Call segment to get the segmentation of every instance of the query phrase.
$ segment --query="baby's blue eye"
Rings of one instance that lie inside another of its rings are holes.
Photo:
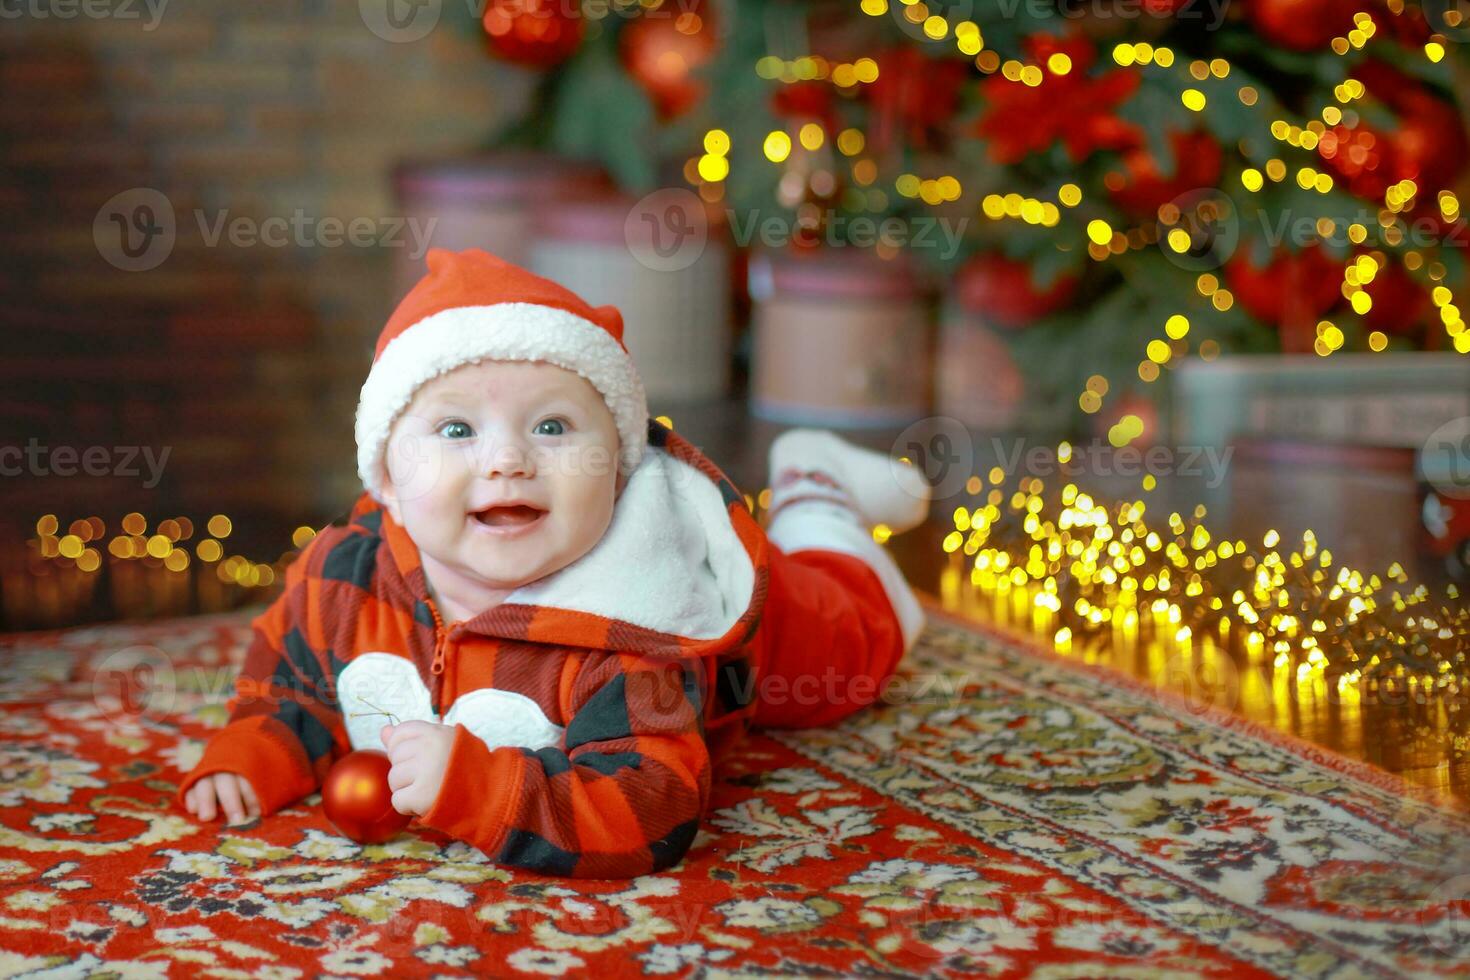
[[[454,421],[443,424],[440,429],[440,433],[451,439],[459,439],[468,438],[473,435],[473,431],[470,426],[466,423],[458,421]]]
[[[559,419],[546,419],[539,423],[535,430],[537,434],[546,435],[560,435],[565,433],[565,424]],[[547,425],[553,427],[552,431],[547,431],[542,428]]]

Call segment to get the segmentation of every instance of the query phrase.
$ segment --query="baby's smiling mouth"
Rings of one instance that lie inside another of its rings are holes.
[[[476,512],[472,516],[481,523],[493,527],[506,527],[530,524],[548,512],[532,505],[520,504],[495,506]]]

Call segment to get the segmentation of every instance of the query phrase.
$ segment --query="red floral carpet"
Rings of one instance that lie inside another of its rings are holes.
[[[417,826],[387,845],[361,847],[337,835],[314,798],[246,827],[201,826],[170,804],[177,779],[224,717],[223,703],[248,633],[248,612],[187,620],[0,638],[0,976],[232,977],[407,976],[906,976],[1177,977],[1470,975],[1470,822],[1422,803],[1384,776],[950,621],[936,614],[891,696],[834,729],[752,735],[722,769],[704,827],[682,865],[633,881],[562,881],[493,866],[478,851]]]

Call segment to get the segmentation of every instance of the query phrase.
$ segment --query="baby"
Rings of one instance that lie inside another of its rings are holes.
[[[224,726],[180,785],[176,802],[202,821],[264,817],[318,790],[335,761],[356,748],[386,751],[393,808],[481,850],[497,863],[569,877],[624,878],[670,868],[689,850],[709,799],[713,766],[750,726],[803,727],[833,723],[873,701],[923,627],[923,612],[896,565],[871,534],[878,522],[899,533],[923,521],[931,488],[914,467],[816,430],[795,429],[776,438],[770,452],[772,495],[764,529],[724,474],[688,442],[648,415],[644,389],[622,339],[622,316],[481,250],[432,250],[427,274],[399,304],[380,337],[357,412],[358,471],[365,489],[347,515],[322,530],[287,569],[284,592],[257,619]]]

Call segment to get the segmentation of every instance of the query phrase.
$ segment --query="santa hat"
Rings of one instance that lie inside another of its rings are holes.
[[[611,305],[592,307],[568,289],[477,248],[456,252],[434,247],[427,252],[428,272],[407,294],[390,317],[379,338],[370,372],[362,388],[356,418],[358,473],[366,490],[380,502],[387,439],[392,426],[423,384],[462,365],[488,359],[549,362],[583,376],[602,395],[616,423],[621,443],[618,463],[623,473],[631,473],[642,458],[647,437],[646,393],[624,342],[621,312]]]

